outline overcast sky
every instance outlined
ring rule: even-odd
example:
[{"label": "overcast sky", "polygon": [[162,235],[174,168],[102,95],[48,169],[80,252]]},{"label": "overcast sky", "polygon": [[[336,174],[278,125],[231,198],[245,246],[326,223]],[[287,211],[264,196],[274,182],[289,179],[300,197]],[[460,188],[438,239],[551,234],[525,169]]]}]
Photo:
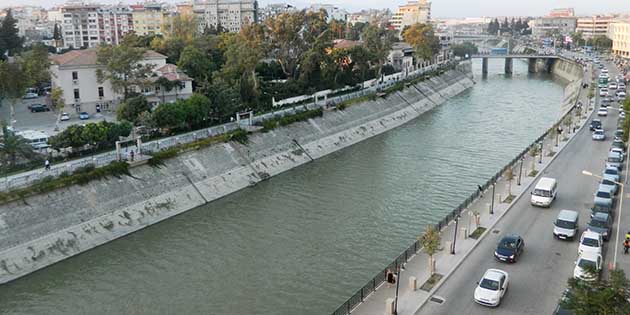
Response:
[{"label": "overcast sky", "polygon": [[[434,0],[432,6],[433,17],[470,17],[493,16],[536,16],[545,15],[551,8],[568,7],[573,7],[578,15],[587,15],[599,13],[610,13],[614,12],[625,13],[630,13],[630,0],[510,0]],[[399,5],[406,3],[406,0],[323,0],[319,1],[307,0],[259,0],[259,4],[263,6],[269,3],[289,3],[301,7],[308,6],[313,3],[328,3],[340,6],[351,12],[369,8],[389,8],[394,9]],[[63,0],[0,0],[0,8],[12,5],[31,4],[47,7],[66,2]],[[102,0],[101,3],[117,3],[121,0]],[[122,0],[125,3],[140,2],[132,0]],[[169,0],[169,2],[181,2],[179,1]]]}]

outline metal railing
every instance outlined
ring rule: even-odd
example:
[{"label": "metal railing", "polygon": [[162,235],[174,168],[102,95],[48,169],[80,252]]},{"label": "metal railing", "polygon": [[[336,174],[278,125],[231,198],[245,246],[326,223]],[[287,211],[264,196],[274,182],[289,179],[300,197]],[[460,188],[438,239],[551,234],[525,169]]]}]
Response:
[{"label": "metal railing", "polygon": [[[421,248],[419,240],[416,240],[391,263],[378,273],[346,301],[337,308],[332,314],[335,315],[344,315],[349,314],[384,282],[388,270],[397,270],[397,268],[408,262],[409,259],[416,255]],[[484,191],[496,184],[508,168],[515,167],[519,161],[524,160],[525,157],[533,147],[538,147],[549,134],[550,128],[540,136],[489,179],[480,187]],[[474,202],[479,198],[481,192],[477,188],[475,191],[441,220],[434,225],[438,232],[440,231],[458,216]],[[563,122],[567,116],[572,115],[580,98],[582,90],[580,87],[575,102],[569,111],[566,112],[552,128]]]}]

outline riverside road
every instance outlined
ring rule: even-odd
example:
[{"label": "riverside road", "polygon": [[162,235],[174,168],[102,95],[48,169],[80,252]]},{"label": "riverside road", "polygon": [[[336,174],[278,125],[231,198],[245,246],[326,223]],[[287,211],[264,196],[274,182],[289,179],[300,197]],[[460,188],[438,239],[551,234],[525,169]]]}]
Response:
[{"label": "riverside road", "polygon": [[[607,141],[592,141],[589,129],[584,127],[576,137],[560,154],[547,169],[544,176],[556,178],[558,182],[558,197],[549,209],[531,207],[528,193],[516,202],[510,212],[495,226],[494,230],[470,255],[447,281],[434,294],[445,299],[444,303],[440,304],[429,301],[415,314],[548,314],[553,311],[563,291],[567,286],[567,280],[573,275],[574,263],[577,256],[577,241],[559,241],[552,236],[553,222],[561,209],[577,210],[580,214],[579,225],[581,234],[589,220],[590,208],[599,181],[595,178],[582,175],[582,170],[592,171],[594,175],[601,173],[617,125],[618,111],[610,109],[608,117],[602,119]],[[487,268],[497,268],[507,271],[510,276],[510,287],[501,305],[495,309],[489,309],[475,303],[472,298],[476,284]],[[525,240],[525,251],[517,263],[509,265],[495,260],[493,253],[500,238],[509,233],[520,234]],[[614,236],[608,244],[605,265],[612,261],[613,253],[622,249],[615,247]],[[630,262],[630,256],[619,255],[618,259],[626,272],[630,271],[627,267]],[[612,64],[607,64],[612,79],[618,74]],[[630,220],[627,208],[621,220],[627,225]]]}]

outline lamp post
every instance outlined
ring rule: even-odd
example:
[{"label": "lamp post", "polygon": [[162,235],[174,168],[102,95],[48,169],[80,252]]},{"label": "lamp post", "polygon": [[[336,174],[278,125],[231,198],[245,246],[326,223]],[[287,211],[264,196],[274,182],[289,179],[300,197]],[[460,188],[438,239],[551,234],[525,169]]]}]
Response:
[{"label": "lamp post", "polygon": [[455,253],[455,248],[457,236],[458,226],[458,221],[460,217],[459,213],[455,218],[455,228],[454,233],[453,242],[451,250],[451,254],[454,255]]},{"label": "lamp post", "polygon": [[542,162],[543,154],[543,143],[541,143],[543,142],[539,143],[539,152],[540,150],[539,164],[543,163]]},{"label": "lamp post", "polygon": [[[619,234],[622,214],[621,213],[624,196],[624,184],[620,182],[610,180],[621,187],[617,213],[618,222],[617,223],[616,237],[614,251],[613,265],[616,270],[617,264],[616,265],[619,242]],[[589,171],[583,170],[582,173],[584,175],[594,177],[601,180],[603,177],[596,175]]]},{"label": "lamp post", "polygon": [[399,293],[400,277],[400,273],[403,268],[403,267],[402,263],[401,266],[398,267],[396,274],[396,290],[394,304],[394,311],[392,315],[397,315],[397,305]]},{"label": "lamp post", "polygon": [[492,194],[492,198],[490,212],[491,215],[494,214],[493,208],[494,208],[495,191],[496,183],[497,182],[493,183]]},{"label": "lamp post", "polygon": [[524,157],[521,157],[520,161],[519,174],[517,182],[517,185],[520,186],[521,184],[521,177],[523,166],[524,161]]}]

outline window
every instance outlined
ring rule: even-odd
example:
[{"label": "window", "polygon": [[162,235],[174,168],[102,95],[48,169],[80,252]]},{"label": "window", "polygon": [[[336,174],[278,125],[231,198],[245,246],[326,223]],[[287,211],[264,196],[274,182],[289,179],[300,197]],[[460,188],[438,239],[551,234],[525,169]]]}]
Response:
[{"label": "window", "polygon": [[80,96],[79,89],[74,89],[74,98],[76,99],[80,99]]},{"label": "window", "polygon": [[72,74],[72,79],[74,80],[78,80],[78,73],[77,71],[73,71]]},{"label": "window", "polygon": [[103,87],[98,87],[98,96],[100,97],[104,97],[104,91]]}]

